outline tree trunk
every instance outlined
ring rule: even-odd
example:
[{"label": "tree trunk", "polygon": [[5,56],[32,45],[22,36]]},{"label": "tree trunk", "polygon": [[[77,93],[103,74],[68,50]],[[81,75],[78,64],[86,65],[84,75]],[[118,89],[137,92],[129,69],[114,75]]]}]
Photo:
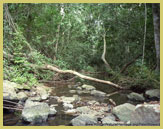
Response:
[{"label": "tree trunk", "polygon": [[154,3],[153,5],[152,3],[153,12],[153,16],[154,30],[154,35],[155,43],[156,55],[157,63],[156,61],[157,65],[156,70],[160,72],[160,4],[156,3]]},{"label": "tree trunk", "polygon": [[144,32],[144,37],[143,50],[142,63],[143,65],[144,63],[145,48],[146,36],[146,26],[147,16],[147,12],[146,3],[144,4],[145,6],[145,19]]},{"label": "tree trunk", "polygon": [[101,58],[103,61],[106,67],[110,70],[112,70],[111,66],[109,64],[106,60],[105,58],[106,50],[106,31],[103,36],[104,44],[103,53],[101,57]]}]

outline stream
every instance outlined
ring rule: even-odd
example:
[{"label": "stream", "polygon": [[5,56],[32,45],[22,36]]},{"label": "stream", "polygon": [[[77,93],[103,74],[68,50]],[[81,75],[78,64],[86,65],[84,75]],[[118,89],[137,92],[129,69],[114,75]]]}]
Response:
[{"label": "stream", "polygon": [[[48,118],[47,122],[36,125],[35,123],[35,126],[61,126],[59,125],[69,126],[70,124],[69,125],[70,121],[76,116],[68,115],[64,114],[63,110],[64,110],[62,105],[61,103],[57,103],[56,100],[50,97],[47,102],[50,104],[58,104],[58,106],[56,106],[57,113],[55,116],[51,117]],[[88,101],[93,100],[97,101],[101,103],[109,103],[109,99],[111,99],[115,101],[116,105],[119,105],[124,103],[129,102],[127,96],[131,91],[123,91],[108,97],[97,97],[93,96],[90,94],[78,94],[81,99],[83,102],[87,102]],[[6,126],[34,126],[31,124],[23,122],[19,116],[20,116],[21,112],[8,111],[4,110],[3,125]],[[68,85],[57,85],[57,86],[53,84],[47,84],[47,86],[52,87],[53,87],[53,92],[52,90],[51,96],[61,96],[72,97],[72,96],[77,94],[78,93],[71,94],[73,93],[69,93],[69,90],[71,90],[74,88],[69,88]],[[97,83],[92,83],[89,85],[92,85],[97,88],[96,89],[104,92],[107,94],[111,93],[116,91],[117,90],[109,86]]]}]

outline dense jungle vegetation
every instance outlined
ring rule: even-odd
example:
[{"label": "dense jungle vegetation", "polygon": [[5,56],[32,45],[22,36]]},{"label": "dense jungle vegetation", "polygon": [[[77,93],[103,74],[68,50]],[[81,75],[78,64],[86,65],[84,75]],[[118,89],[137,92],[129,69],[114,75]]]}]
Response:
[{"label": "dense jungle vegetation", "polygon": [[101,3],[97,4],[63,4],[4,4],[3,10],[4,10],[3,14],[4,18],[3,22],[4,28],[3,41],[3,70],[4,80],[12,81],[21,84],[26,84],[32,86],[43,80],[52,80],[55,72],[43,69],[39,69],[36,67],[30,67],[33,65],[42,66],[48,64],[63,70],[73,70],[86,75],[113,82],[123,87],[130,87],[134,88],[136,87],[149,89],[150,88],[159,88],[160,82],[160,44],[159,37],[160,33],[159,26],[159,4],[106,4]]}]

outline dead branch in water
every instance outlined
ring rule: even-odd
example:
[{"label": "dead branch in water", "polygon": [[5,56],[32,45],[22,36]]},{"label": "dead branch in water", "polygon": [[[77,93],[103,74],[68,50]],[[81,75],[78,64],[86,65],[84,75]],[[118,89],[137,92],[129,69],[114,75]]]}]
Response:
[{"label": "dead branch in water", "polygon": [[16,108],[15,108],[3,106],[4,109],[8,109],[12,110],[10,109],[15,110],[22,111],[24,109]]}]

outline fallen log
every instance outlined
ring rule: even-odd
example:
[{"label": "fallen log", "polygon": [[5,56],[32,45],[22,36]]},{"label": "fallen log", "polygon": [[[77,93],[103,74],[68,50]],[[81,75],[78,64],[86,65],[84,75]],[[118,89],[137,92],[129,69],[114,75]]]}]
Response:
[{"label": "fallen log", "polygon": [[118,89],[125,89],[125,88],[118,85],[109,81],[102,80],[95,78],[84,75],[72,70],[61,70],[57,68],[50,65],[46,65],[45,68],[46,69],[47,69],[60,73],[64,73],[62,74],[67,73],[69,73],[77,76],[83,79],[92,81],[101,83],[110,85]]},{"label": "fallen log", "polygon": [[117,84],[116,84],[112,82],[99,79],[91,77],[84,75],[72,70],[60,70],[59,68],[49,65],[42,66],[38,66],[33,64],[25,64],[25,66],[34,67],[32,68],[42,69],[49,70],[64,74],[67,73],[69,73],[77,76],[83,79],[92,81],[105,84],[113,86],[115,88],[123,90],[128,89],[123,87],[122,87]]}]

